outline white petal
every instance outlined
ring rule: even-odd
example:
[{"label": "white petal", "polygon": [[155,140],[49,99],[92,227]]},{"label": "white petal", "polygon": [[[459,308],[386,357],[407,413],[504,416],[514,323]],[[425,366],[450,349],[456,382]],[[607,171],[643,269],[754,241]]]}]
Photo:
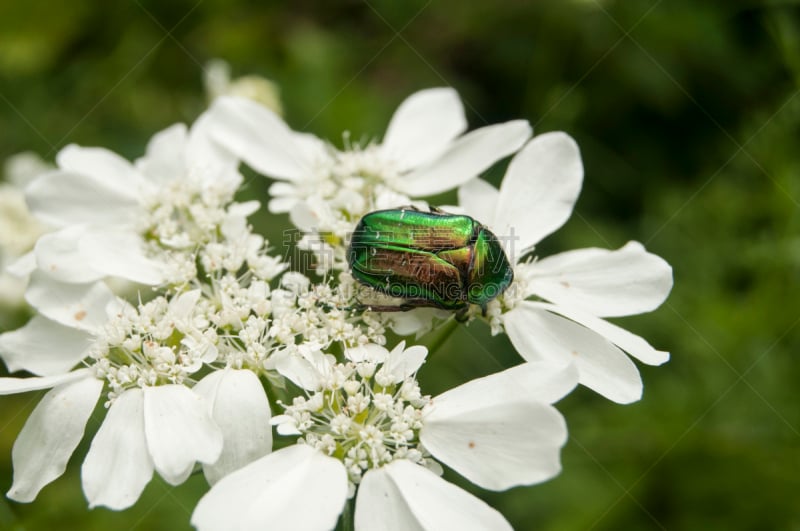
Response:
[{"label": "white petal", "polygon": [[409,311],[384,314],[384,318],[387,319],[387,324],[396,335],[403,336],[408,336],[413,335],[418,339],[432,329],[435,320],[444,321],[452,316],[452,312],[435,308],[416,308]]},{"label": "white petal", "polygon": [[360,531],[418,531],[457,530],[461,531],[512,530],[511,526],[500,513],[478,498],[441,478],[422,466],[401,459],[378,469],[368,470],[358,488],[355,515],[355,528]]},{"label": "white petal", "polygon": [[209,111],[209,123],[214,139],[228,150],[240,157],[257,171],[271,177],[292,180],[301,180],[311,175],[313,160],[308,159],[306,150],[298,145],[291,130],[280,117],[266,107],[244,98],[220,97],[215,100]]},{"label": "white petal", "polygon": [[390,352],[383,346],[372,343],[367,343],[367,344],[345,349],[345,356],[347,359],[356,363],[367,362],[380,363],[384,363]]},{"label": "white petal", "polygon": [[65,147],[57,154],[56,160],[60,169],[70,172],[85,175],[96,183],[116,192],[120,196],[134,201],[148,184],[131,163],[117,154],[104,148],[90,147],[83,147],[72,144]]},{"label": "white petal", "polygon": [[293,196],[288,197],[279,197],[270,199],[268,203],[268,209],[270,213],[277,214],[286,213],[292,210],[293,207],[298,203],[299,199]]},{"label": "white petal", "polygon": [[187,129],[185,125],[179,123],[171,126],[155,134],[150,140],[147,146],[145,156],[136,161],[136,168],[155,185],[164,186],[168,183],[184,176],[186,172],[186,167],[184,155],[187,141]]},{"label": "white petal", "polygon": [[275,424],[277,433],[283,436],[289,436],[302,435],[302,433],[297,427],[296,421],[288,421]]},{"label": "white petal", "polygon": [[295,201],[289,212],[291,221],[293,225],[303,232],[312,232],[319,228],[320,224],[320,216],[307,201],[301,201]]},{"label": "white petal", "polygon": [[320,375],[313,365],[308,361],[297,355],[291,353],[285,356],[281,354],[274,356],[275,369],[282,375],[301,388],[313,391],[319,389],[320,385]]},{"label": "white petal", "polygon": [[544,258],[532,264],[528,281],[531,292],[558,304],[575,307],[601,317],[633,315],[654,310],[665,300],[672,287],[672,270],[668,263],[656,255],[649,253],[637,242],[630,242],[618,250],[609,250],[593,248],[571,251]]},{"label": "white petal", "polygon": [[269,187],[268,192],[271,197],[291,196],[296,199],[296,194],[297,188],[295,184],[289,182],[283,181],[276,181],[271,183]]},{"label": "white petal", "polygon": [[478,178],[474,178],[462,185],[458,189],[458,198],[459,206],[463,208],[464,212],[468,215],[483,223],[492,223],[495,218],[495,211],[499,195],[499,191],[493,186],[485,180]]},{"label": "white petal", "polygon": [[478,397],[483,404],[493,407],[509,402],[519,401],[521,397],[540,403],[551,404],[559,400],[575,388],[578,383],[578,371],[570,359],[560,365],[547,361],[539,361],[527,362],[490,375],[472,380],[436,397],[434,401],[437,408],[441,397],[446,397],[448,414],[463,414],[476,406],[470,396]]},{"label": "white petal", "polygon": [[169,303],[168,308],[168,313],[171,319],[177,322],[180,322],[191,318],[196,308],[197,303],[202,294],[200,289],[195,289],[175,296]]},{"label": "white petal", "polygon": [[90,507],[105,506],[114,510],[121,510],[132,506],[138,499],[153,474],[153,463],[148,453],[144,430],[143,393],[141,389],[136,388],[124,392],[112,403],[100,428],[94,438],[81,468],[83,490]]},{"label": "white petal", "polygon": [[209,167],[218,167],[231,165],[238,166],[238,161],[234,154],[213,139],[214,120],[209,112],[203,112],[192,125],[188,135],[187,144],[185,148],[184,159],[188,166]]},{"label": "white petal", "polygon": [[[519,238],[516,249],[517,255],[560,227],[569,217],[581,189],[583,174],[583,168],[578,147],[574,140],[564,133],[554,132],[536,136],[513,158],[501,184],[494,222],[490,224],[498,236],[515,235]],[[518,256],[511,256],[512,262]]]},{"label": "white petal", "polygon": [[306,445],[293,445],[270,454],[236,471],[219,481],[199,502],[192,516],[191,523],[200,531],[230,530],[235,531],[261,531],[265,529],[303,531],[315,531],[334,528],[345,501],[347,493],[347,476],[343,464]]},{"label": "white petal", "polygon": [[330,153],[334,148],[329,144],[312,134],[292,131],[292,137],[294,142],[303,154],[304,160],[313,161],[323,161],[330,158]]},{"label": "white petal", "polygon": [[453,139],[466,130],[467,124],[462,104],[456,91],[451,88],[434,88],[416,92],[404,100],[395,112],[390,122],[381,147],[384,156],[394,160],[399,164],[400,170],[406,170],[433,160],[445,150]]},{"label": "white petal", "polygon": [[[198,160],[193,161],[189,169],[189,176],[201,186],[205,189],[217,189],[222,188],[233,193],[239,189],[244,181],[244,176],[238,171],[239,159],[235,158],[236,164],[224,164],[224,160],[219,162]],[[215,140],[213,146],[220,146]]]},{"label": "white petal", "polygon": [[29,417],[15,442],[12,453],[14,472],[14,483],[7,494],[9,498],[22,502],[31,502],[43,487],[63,474],[69,459],[83,436],[86,424],[97,402],[103,387],[103,382],[87,374],[84,378],[57,386],[45,395]]},{"label": "white petal", "polygon": [[24,151],[7,157],[4,162],[3,169],[6,181],[21,189],[39,175],[53,168],[51,164],[45,161],[39,154],[32,151]]},{"label": "white petal", "polygon": [[24,293],[27,283],[26,279],[2,272],[0,267],[0,307],[7,308],[22,308],[24,300]]},{"label": "white petal", "polygon": [[580,383],[592,389],[611,400],[620,403],[630,403],[640,399],[642,392],[642,382],[637,368],[623,352],[601,336],[585,327],[541,309],[533,302],[523,301],[514,309],[503,315],[505,329],[512,343],[523,358],[530,361],[546,361],[560,365],[572,360],[578,368]]},{"label": "white petal", "polygon": [[221,431],[211,418],[208,405],[204,399],[189,389],[181,385],[163,385],[144,388],[144,425],[147,444],[156,469],[167,482],[174,485],[180,484],[187,479],[196,461],[208,464],[216,462],[221,453],[223,439]]},{"label": "white petal", "polygon": [[414,375],[424,362],[428,353],[427,348],[419,345],[414,345],[405,350],[405,342],[401,341],[390,353],[383,367],[394,377],[394,382],[398,383],[409,377]]},{"label": "white petal", "polygon": [[213,372],[201,380],[193,389],[196,393],[205,398],[211,409],[211,417],[221,429],[223,436],[223,448],[219,459],[212,465],[203,465],[206,478],[211,486],[226,475],[267,454],[272,450],[272,428],[270,422],[270,406],[264,389],[258,378],[252,371],[227,369]]},{"label": "white petal", "polygon": [[402,191],[412,196],[424,196],[436,194],[456,187],[474,178],[497,161],[517,151],[530,137],[531,129],[526,120],[516,120],[484,127],[473,131],[457,139],[438,157],[430,163],[413,171],[404,177],[403,187]]},{"label": "white petal", "polygon": [[[378,189],[374,198],[374,204],[371,206],[376,210],[395,209],[400,205],[411,205],[421,210],[427,210],[429,207],[428,203],[422,200],[412,200],[407,194],[403,194],[389,188]],[[351,204],[356,204],[355,200],[351,199]],[[350,195],[356,191],[349,191]]]},{"label": "white petal", "polygon": [[138,234],[124,230],[107,230],[97,229],[85,234],[78,243],[80,251],[94,268],[108,275],[122,278],[148,285],[157,285],[164,281],[165,265],[148,258],[144,248],[146,244]]},{"label": "white petal", "polygon": [[222,187],[229,190],[235,190],[240,186],[244,178],[238,170],[239,160],[233,152],[223,146],[213,138],[214,130],[214,122],[209,112],[204,112],[194,123],[189,132],[188,142],[184,154],[189,178],[194,179],[204,187]]},{"label": "white petal", "polygon": [[228,208],[227,215],[231,217],[241,217],[245,218],[257,212],[261,207],[261,203],[257,200],[251,200],[239,203],[232,203]]},{"label": "white petal", "polygon": [[318,390],[323,379],[328,377],[335,362],[335,358],[331,355],[323,353],[320,349],[312,345],[300,345],[297,352],[281,353],[275,357],[275,369],[282,375],[303,389],[314,391]]},{"label": "white petal", "polygon": [[61,375],[73,367],[85,357],[93,340],[88,333],[65,326],[40,316],[36,315],[24,326],[16,330],[0,335],[0,353],[10,372],[24,370],[40,375]]},{"label": "white petal", "polygon": [[61,226],[79,223],[112,224],[130,223],[141,211],[135,194],[136,189],[134,184],[130,184],[130,191],[115,184],[116,176],[110,176],[106,179],[100,180],[85,174],[61,170],[57,170],[45,174],[33,181],[26,189],[26,198],[31,211],[37,219],[56,226]]},{"label": "white petal", "polygon": [[79,246],[80,239],[86,234],[87,227],[82,225],[71,225],[58,231],[42,235],[37,241],[34,248],[35,260],[38,268],[45,271],[54,278],[66,282],[92,282],[103,278],[104,274],[91,266],[86,256],[81,253]]},{"label": "white petal", "polygon": [[528,485],[541,482],[554,477],[560,470],[560,449],[567,440],[567,432],[564,420],[557,410],[535,396],[542,391],[528,385],[540,377],[533,371],[542,368],[560,381],[551,383],[544,379],[545,389],[543,393],[561,395],[577,384],[577,374],[573,369],[553,370],[540,363],[522,365],[492,376],[469,382],[436,397],[420,433],[420,440],[436,459],[446,464],[476,484],[488,489],[502,490],[518,485]]},{"label": "white petal", "polygon": [[31,274],[37,268],[35,255],[33,251],[29,251],[13,261],[6,267],[5,271],[14,276],[19,278],[23,278]]},{"label": "white petal", "polygon": [[644,363],[651,365],[660,365],[669,360],[669,352],[659,351],[655,349],[644,339],[602,319],[576,309],[562,306],[539,303],[533,303],[537,306],[562,315],[587,327],[605,338]]},{"label": "white petal", "polygon": [[117,298],[103,282],[97,282],[90,284],[75,284],[60,282],[37,270],[31,277],[28,288],[25,294],[25,299],[44,316],[69,327],[91,332],[97,330],[107,322],[106,306]]},{"label": "white petal", "polygon": [[89,373],[89,369],[78,369],[78,370],[67,373],[41,377],[15,378],[0,378],[0,395],[14,394],[51,388],[63,384],[86,378]]}]

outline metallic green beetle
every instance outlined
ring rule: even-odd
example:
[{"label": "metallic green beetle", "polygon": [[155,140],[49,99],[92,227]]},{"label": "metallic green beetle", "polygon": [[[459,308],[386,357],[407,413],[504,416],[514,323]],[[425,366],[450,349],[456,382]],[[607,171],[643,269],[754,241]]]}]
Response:
[{"label": "metallic green beetle", "polygon": [[479,222],[469,216],[449,214],[436,210],[425,212],[409,206],[397,209],[376,211],[366,214],[359,222],[352,236],[347,255],[353,277],[361,283],[387,295],[405,299],[403,304],[395,306],[369,306],[374,311],[403,311],[419,307],[434,307],[459,311],[458,316],[464,316],[470,304],[477,304],[485,314],[487,304],[503,292],[513,281],[513,270],[497,237]]}]

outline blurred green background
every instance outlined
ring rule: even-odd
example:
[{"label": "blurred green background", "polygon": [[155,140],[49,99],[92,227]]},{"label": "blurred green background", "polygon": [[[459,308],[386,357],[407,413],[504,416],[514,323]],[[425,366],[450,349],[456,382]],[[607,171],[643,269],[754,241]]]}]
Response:
[{"label": "blurred green background", "polygon": [[[797,154],[800,137],[800,12],[792,1],[567,0],[467,3],[453,0],[273,3],[241,0],[76,2],[25,1],[0,3],[0,157],[31,149],[50,159],[67,143],[105,146],[132,158],[141,154],[148,136],[176,121],[190,122],[204,109],[203,66],[212,57],[229,61],[235,75],[261,74],[280,84],[287,122],[340,144],[344,129],[358,139],[379,138],[398,102],[420,88],[450,84],[461,93],[472,128],[517,117],[529,119],[537,131],[566,130],[582,148],[587,177],[573,218],[538,248],[541,255],[584,246],[617,247],[634,238],[674,265],[675,287],[666,304],[655,313],[617,321],[673,355],[663,368],[642,367],[644,398],[632,406],[619,406],[581,388],[559,404],[571,430],[560,476],[546,484],[495,494],[461,483],[497,507],[518,530],[715,529],[800,529],[800,158]],[[0,500],[0,530],[188,529],[189,513],[206,486],[199,476],[177,489],[154,481],[136,506],[124,513],[87,509],[78,481],[84,443],[65,474],[28,505]],[[426,391],[433,393],[518,360],[505,337],[490,338],[485,325],[460,327],[421,374]],[[40,395],[33,394],[0,398],[0,491],[11,485],[10,447]],[[278,243],[287,218],[258,214],[256,225]],[[266,198],[266,180],[255,178],[245,194]],[[467,349],[487,350],[487,355],[465,358],[458,354]],[[497,184],[504,168],[498,167],[487,176]]]}]

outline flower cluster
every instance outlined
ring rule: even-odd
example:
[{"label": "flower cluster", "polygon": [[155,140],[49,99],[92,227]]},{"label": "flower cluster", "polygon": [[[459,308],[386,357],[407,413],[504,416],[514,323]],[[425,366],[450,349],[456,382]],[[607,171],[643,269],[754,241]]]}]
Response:
[{"label": "flower cluster", "polygon": [[[177,486],[199,467],[212,487],[195,509],[191,522],[199,529],[331,529],[348,506],[356,529],[510,529],[502,515],[479,499],[442,479],[443,464],[485,489],[498,490],[545,481],[560,472],[560,450],[567,440],[566,421],[552,405],[580,383],[619,403],[633,402],[642,395],[641,377],[627,353],[645,363],[662,364],[669,356],[605,319],[654,310],[667,296],[673,282],[669,265],[634,241],[617,250],[586,249],[533,259],[534,244],[567,221],[580,190],[583,173],[578,145],[563,132],[532,136],[529,124],[521,119],[468,132],[461,101],[451,88],[426,89],[400,104],[382,140],[336,148],[311,135],[292,131],[278,115],[275,88],[256,79],[230,81],[226,65],[216,64],[207,80],[214,103],[190,128],[178,123],[154,135],[143,156],[132,163],[107,149],[67,146],[57,154],[55,168],[40,167],[25,188],[26,205],[38,225],[26,224],[31,241],[14,249],[14,272],[30,279],[24,295],[36,314],[23,328],[0,335],[0,356],[10,371],[26,371],[33,376],[0,378],[0,394],[49,389],[27,421],[13,448],[14,480],[7,496],[27,503],[64,471],[99,400],[107,411],[82,464],[82,488],[90,505],[122,510],[134,504],[154,473]],[[364,279],[348,267],[348,246],[359,219],[373,210],[411,208],[427,213],[426,196],[458,188],[459,213],[472,216],[484,240],[425,252],[453,274],[469,276],[484,246],[501,242],[508,258],[507,287],[480,304],[411,298],[392,308],[385,293],[359,283]],[[394,337],[417,336],[454,319],[485,319],[494,334],[506,333],[524,360],[516,366],[463,384],[434,397],[426,394],[417,378],[429,349]],[[268,207],[274,213],[286,213],[304,235],[298,245],[317,254],[314,270],[294,271],[247,220],[261,205],[235,199],[244,182],[238,166],[244,162],[273,180]],[[477,177],[496,161],[515,153],[499,191]],[[461,269],[449,262],[469,257]]]},{"label": "flower cluster", "polygon": [[[303,241],[306,247],[317,252],[321,272],[331,268],[346,269],[344,254],[348,236],[361,216],[369,211],[396,207],[415,203],[412,199],[435,194],[451,189],[474,178],[494,163],[519,149],[531,135],[531,128],[526,121],[520,120],[484,127],[463,135],[467,127],[463,107],[455,91],[446,87],[419,91],[404,101],[393,116],[382,141],[361,145],[347,141],[343,151],[311,135],[292,131],[275,114],[245,99],[219,98],[208,111],[217,125],[211,135],[259,172],[279,180],[271,186],[269,208],[273,212],[290,212],[292,221],[306,236]],[[423,208],[425,202],[415,202]]]},{"label": "flower cluster", "polygon": [[18,308],[23,302],[25,286],[24,275],[16,274],[13,266],[20,258],[31,250],[36,241],[46,229],[44,225],[33,218],[25,202],[23,189],[34,176],[50,168],[33,152],[23,152],[9,158],[4,165],[5,182],[0,182],[0,308]]},{"label": "flower cluster", "polygon": [[417,464],[428,465],[424,449],[419,447],[418,437],[425,413],[430,409],[430,397],[421,395],[419,385],[413,377],[427,354],[425,347],[415,346],[406,350],[402,342],[390,352],[374,344],[349,350],[347,354],[348,362],[339,364],[332,357],[316,352],[316,357],[309,360],[316,370],[310,381],[303,373],[294,375],[299,384],[310,387],[308,396],[298,396],[285,408],[286,414],[272,419],[278,426],[278,433],[289,435],[301,435],[300,441],[330,455],[342,456],[353,489],[367,470],[380,467],[400,458],[409,460]]},{"label": "flower cluster", "polygon": [[[442,471],[440,461],[484,488],[495,490],[545,481],[560,472],[558,455],[567,437],[565,421],[551,404],[575,387],[577,375],[574,367],[527,363],[462,385],[436,397],[422,396],[414,375],[424,361],[428,351],[420,345],[408,348],[402,343],[390,352],[375,346],[350,350],[347,363],[340,363],[320,353],[310,353],[291,375],[306,387],[307,396],[296,397],[283,414],[272,418],[280,434],[301,436],[296,445],[276,451],[249,464],[224,478],[201,500],[191,521],[201,530],[225,528],[259,529],[288,521],[295,529],[332,529],[346,499],[355,496],[355,529],[407,529],[415,522],[425,522],[430,529],[511,529],[501,514],[477,498],[440,478]],[[270,504],[265,511],[264,502],[280,488],[293,489],[282,493],[282,505]],[[310,502],[315,511],[303,510]]]}]

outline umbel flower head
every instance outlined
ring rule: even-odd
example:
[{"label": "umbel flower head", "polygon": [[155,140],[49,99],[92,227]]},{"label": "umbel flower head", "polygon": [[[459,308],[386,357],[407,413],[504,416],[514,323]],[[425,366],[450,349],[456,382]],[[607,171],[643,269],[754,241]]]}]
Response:
[{"label": "umbel flower head", "polygon": [[[259,375],[270,348],[280,348],[281,340],[265,342],[271,329],[269,323],[270,293],[267,285],[257,280],[247,288],[226,288],[222,300],[205,297],[200,288],[167,298],[163,295],[134,307],[115,295],[101,282],[90,285],[60,283],[47,276],[34,275],[29,293],[43,312],[21,329],[0,335],[0,354],[11,371],[24,370],[40,376],[31,378],[0,378],[0,395],[53,388],[37,406],[16,441],[13,454],[14,482],[7,496],[18,501],[32,501],[42,487],[60,476],[81,438],[90,414],[105,390],[108,411],[84,461],[82,471],[83,488],[90,505],[122,509],[133,504],[156,470],[169,484],[183,483],[199,461],[210,483],[271,450],[270,407]],[[231,324],[232,314],[246,320],[246,324]],[[285,308],[282,292],[274,290]]]},{"label": "umbel flower head", "polygon": [[[198,369],[206,352],[187,349],[178,354],[167,346],[169,337],[191,337],[193,305],[200,293],[191,292],[167,302],[157,298],[135,312],[100,283],[92,293],[93,305],[86,310],[84,329],[80,330],[38,316],[21,330],[0,336],[0,349],[11,371],[18,368],[49,375],[27,378],[0,378],[0,394],[17,393],[52,387],[29,418],[13,446],[14,482],[7,496],[18,501],[32,501],[44,486],[62,474],[71,455],[82,438],[86,423],[105,387],[107,392],[109,411],[93,440],[82,469],[83,488],[90,505],[103,505],[116,509],[128,507],[136,501],[155,470],[170,484],[181,484],[191,472],[196,461],[212,465],[219,459],[223,440],[221,431],[213,421],[204,400],[184,384],[187,377]],[[84,356],[84,368],[67,370]],[[27,345],[31,359],[19,354]],[[29,338],[38,331],[38,344]]]},{"label": "umbel flower head", "polygon": [[344,312],[325,311],[341,303],[336,292],[323,287],[303,292],[297,289],[303,280],[288,274],[282,288],[271,290],[265,281],[246,275],[232,279],[229,273],[208,279],[209,285],[175,295],[159,296],[134,306],[114,295],[104,283],[66,284],[40,273],[34,274],[28,295],[40,313],[21,329],[0,335],[0,354],[11,371],[24,370],[40,376],[29,378],[0,378],[0,395],[53,387],[36,408],[17,439],[13,456],[15,478],[8,496],[18,501],[32,501],[44,486],[60,476],[83,435],[88,419],[104,390],[108,411],[81,468],[84,491],[91,506],[103,505],[117,510],[132,506],[156,470],[169,484],[183,483],[198,461],[210,483],[272,450],[270,408],[260,376],[275,382],[283,377],[275,367],[293,366],[307,338],[327,347],[335,342],[349,346],[383,341],[381,326],[367,319],[356,323]]},{"label": "umbel flower head", "polygon": [[179,283],[195,274],[193,254],[198,245],[212,244],[219,232],[236,230],[257,207],[257,203],[239,205],[231,200],[243,180],[236,168],[237,161],[209,140],[207,119],[202,115],[189,130],[182,124],[176,124],[156,134],[148,144],[145,156],[132,163],[107,149],[67,146],[57,154],[58,168],[35,179],[26,190],[27,200],[35,217],[57,229],[39,239],[34,250],[36,266],[62,282],[85,283],[109,277],[116,277],[144,284]]},{"label": "umbel flower head", "polygon": [[[286,267],[280,260],[267,255],[264,239],[252,233],[244,217],[259,205],[240,206],[231,199],[241,180],[231,159],[209,144],[203,149],[202,122],[189,133],[179,124],[156,136],[136,166],[105,150],[68,147],[59,154],[60,168],[46,173],[32,182],[27,192],[38,216],[61,228],[41,238],[34,251],[40,268],[34,271],[25,297],[39,314],[20,329],[0,335],[0,354],[10,371],[26,370],[35,378],[0,378],[0,395],[51,388],[26,423],[14,446],[14,482],[8,496],[19,501],[33,501],[40,489],[59,476],[82,437],[90,414],[105,391],[107,413],[82,466],[82,482],[89,504],[121,509],[133,504],[156,470],[169,484],[181,484],[200,462],[210,482],[272,449],[268,402],[257,372],[239,369],[257,366],[269,345],[253,350],[254,318],[268,318],[271,307],[269,281]],[[115,295],[103,280],[107,274],[160,285],[144,302],[134,294],[135,305]],[[91,245],[113,234],[132,245],[115,257],[108,249],[90,252]],[[167,264],[188,263],[176,277]],[[245,328],[252,335],[240,339],[238,334]],[[248,426],[256,418],[260,429]]]},{"label": "umbel flower head", "polygon": [[[286,274],[277,290],[268,284],[286,265],[268,254],[263,238],[253,233],[244,216],[259,205],[242,206],[233,202],[232,194],[216,195],[212,179],[200,194],[180,164],[147,186],[148,195],[171,205],[165,215],[131,202],[130,208],[147,221],[160,220],[143,233],[136,215],[115,212],[89,213],[76,220],[63,217],[61,233],[80,232],[81,238],[47,248],[52,267],[34,270],[25,296],[38,314],[23,328],[0,335],[0,354],[10,371],[28,370],[35,378],[0,378],[0,395],[52,388],[31,415],[14,445],[14,482],[7,496],[18,501],[32,501],[43,487],[61,475],[80,440],[96,403],[104,394],[107,413],[82,465],[82,484],[90,505],[122,509],[133,504],[156,471],[173,486],[183,482],[199,462],[210,483],[272,450],[270,408],[261,378],[280,380],[275,361],[289,359],[306,340],[327,347],[337,341],[348,348],[369,342],[383,343],[381,324],[367,317],[355,319],[337,308],[345,306],[338,291],[324,284],[304,291],[310,282],[299,274]],[[108,230],[126,231],[140,243],[142,261],[126,263],[126,278],[142,280],[152,266],[154,257],[184,258],[189,265],[180,276],[157,286],[144,302],[134,294],[135,305],[114,294],[103,280],[88,281],[68,275],[89,259],[81,248],[86,239]],[[49,201],[44,200],[44,185],[55,177],[70,178],[62,169],[39,178],[30,194],[40,199],[38,214],[47,219]],[[150,151],[179,142],[185,130],[176,126],[152,142]],[[113,160],[132,171],[130,165],[110,152],[93,152],[106,160]],[[50,218],[59,219],[71,207],[57,204]],[[94,215],[111,217],[105,225],[89,218]],[[72,175],[78,184],[91,178]],[[110,222],[115,214],[121,216],[116,226]]]},{"label": "umbel flower head", "polygon": [[[200,468],[212,488],[198,504],[191,522],[200,529],[331,529],[346,506],[353,507],[356,529],[511,529],[501,513],[441,477],[445,465],[483,489],[497,490],[546,481],[560,472],[560,450],[568,437],[564,420],[552,404],[581,383],[620,403],[641,395],[641,379],[624,350],[648,363],[662,363],[668,356],[603,318],[643,312],[660,305],[672,285],[669,265],[634,242],[617,251],[585,249],[538,260],[524,259],[535,243],[567,221],[581,186],[582,168],[576,144],[564,134],[544,134],[527,143],[531,127],[522,119],[467,132],[461,101],[451,88],[420,91],[401,103],[381,140],[337,149],[310,135],[292,131],[276,114],[254,101],[222,95],[190,128],[177,124],[153,136],[143,157],[132,163],[105,149],[68,146],[58,154],[56,169],[42,173],[25,191],[34,216],[55,230],[40,237],[18,269],[31,275],[25,298],[37,313],[23,328],[0,335],[0,355],[10,371],[27,371],[35,376],[0,378],[0,395],[49,388],[21,431],[13,448],[14,479],[8,497],[28,502],[64,471],[99,400],[107,409],[82,465],[82,488],[90,505],[122,510],[134,504],[155,472],[174,486]],[[237,203],[234,197],[243,183],[239,158],[272,179],[270,211],[288,212],[296,227],[315,235],[320,256],[332,257],[317,270],[343,269],[348,235],[368,210],[426,205],[419,199],[458,186],[462,206],[501,237],[514,231],[523,252],[514,257],[515,282],[486,308],[485,317],[495,333],[506,332],[526,361],[518,366],[464,384],[431,398],[416,380],[429,351],[403,342],[388,351],[385,324],[408,333],[434,326],[431,314],[404,319],[366,310],[354,300],[354,277],[342,270],[318,282],[288,268],[246,220],[260,206],[258,202]],[[512,161],[499,192],[474,176],[525,145]],[[215,80],[224,93],[233,88],[224,75]],[[130,291],[116,289],[116,279],[129,280]],[[284,441],[273,452],[273,428]]]},{"label": "umbel flower head", "polygon": [[[412,199],[431,195],[452,189],[476,176],[497,161],[516,151],[530,136],[531,130],[527,121],[519,120],[483,127],[465,134],[467,125],[462,104],[456,92],[449,88],[434,88],[413,93],[399,107],[392,118],[382,141],[360,145],[349,142],[340,150],[311,135],[292,131],[276,114],[253,102],[242,98],[218,98],[209,111],[213,137],[260,173],[278,180],[270,189],[269,209],[273,212],[290,212],[292,220],[299,229],[316,235],[303,242],[318,253],[322,268],[345,267],[344,250],[347,235],[362,215],[373,210],[410,204]],[[326,260],[332,253],[334,261]]]},{"label": "umbel flower head", "polygon": [[490,304],[488,314],[494,333],[505,331],[522,357],[529,361],[575,362],[580,375],[580,383],[617,402],[626,403],[638,400],[642,393],[642,382],[637,368],[623,350],[646,364],[659,365],[669,360],[669,354],[656,350],[643,339],[609,322],[603,318],[638,314],[656,309],[665,299],[672,288],[672,269],[663,259],[646,251],[641,244],[632,241],[615,251],[594,248],[571,251],[536,260],[526,259],[540,240],[560,227],[569,218],[581,188],[583,168],[577,144],[568,135],[558,132],[537,135],[512,159],[499,190],[477,178],[459,188],[459,202],[466,212],[484,222],[508,243],[512,260],[516,260],[515,281],[506,292]]},{"label": "umbel flower head", "polygon": [[545,481],[560,471],[559,452],[567,437],[563,417],[550,405],[572,389],[578,380],[573,365],[556,368],[552,365],[527,363],[468,383],[433,398],[422,394],[414,375],[426,358],[426,348],[401,344],[390,352],[374,344],[349,350],[346,363],[337,363],[334,357],[312,349],[282,371],[307,392],[305,397],[296,397],[283,414],[272,419],[281,434],[300,436],[298,443],[257,460],[219,481],[197,506],[191,521],[200,531],[222,529],[254,530],[263,528],[313,530],[332,529],[347,498],[355,495],[355,527],[360,530],[403,530],[420,526],[426,529],[511,529],[501,514],[477,498],[442,479],[440,461],[482,487],[497,490]]}]

